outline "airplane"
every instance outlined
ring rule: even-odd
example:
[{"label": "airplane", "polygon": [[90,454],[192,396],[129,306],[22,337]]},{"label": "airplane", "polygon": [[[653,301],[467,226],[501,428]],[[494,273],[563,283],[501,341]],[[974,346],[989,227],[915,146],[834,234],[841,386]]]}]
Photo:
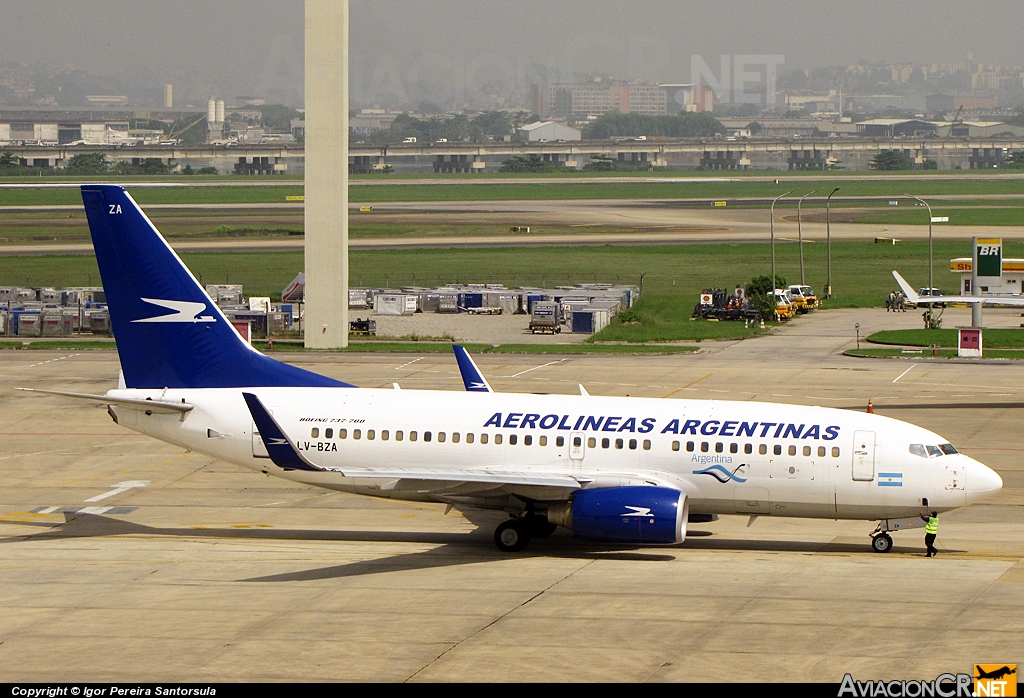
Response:
[{"label": "airplane", "polygon": [[[961,295],[929,297],[923,297],[923,303],[938,302],[946,304],[962,303],[973,304],[977,303],[1018,306],[1024,305],[1024,296],[998,295]],[[916,305],[922,301],[922,297],[913,288],[895,269],[893,275],[908,301]]]},{"label": "airplane", "polygon": [[685,541],[688,524],[711,522],[723,515],[774,516],[880,521],[872,536],[872,549],[881,553],[892,549],[891,531],[912,526],[923,509],[945,512],[989,497],[1003,486],[998,474],[929,430],[879,415],[821,407],[750,402],[590,396],[580,385],[580,395],[539,395],[495,392],[461,346],[455,349],[467,390],[449,391],[362,388],[270,359],[244,341],[124,188],[112,185],[83,185],[81,190],[122,366],[119,386],[103,395],[57,393],[102,403],[117,424],[178,446],[296,482],[351,493],[500,511],[510,515],[493,533],[497,548],[510,554],[564,526],[580,538],[612,544],[669,545]]}]

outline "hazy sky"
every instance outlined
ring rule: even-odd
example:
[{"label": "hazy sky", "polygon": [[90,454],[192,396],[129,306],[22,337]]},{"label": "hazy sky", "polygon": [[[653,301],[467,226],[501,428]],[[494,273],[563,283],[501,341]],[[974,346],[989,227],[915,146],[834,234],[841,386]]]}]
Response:
[{"label": "hazy sky", "polygon": [[[1024,65],[1024,3],[1017,0],[980,0],[946,4],[931,0],[861,0],[852,3],[815,0],[708,1],[674,0],[518,0],[351,0],[353,98],[358,101],[395,94],[415,100],[443,92],[498,82],[514,86],[536,80],[540,64],[554,70],[555,79],[591,72],[660,81],[689,82],[693,53],[717,69],[721,55],[784,55],[781,69],[846,64],[861,61],[924,62],[962,62],[971,50],[975,61]],[[0,61],[69,64],[102,74],[134,74],[180,85],[181,93],[233,95],[302,88],[303,0],[53,0],[0,0]]]}]

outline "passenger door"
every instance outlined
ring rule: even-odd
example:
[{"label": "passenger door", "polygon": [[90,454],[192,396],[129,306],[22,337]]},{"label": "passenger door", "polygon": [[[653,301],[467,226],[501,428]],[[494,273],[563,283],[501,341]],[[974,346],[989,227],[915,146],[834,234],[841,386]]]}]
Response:
[{"label": "passenger door", "polygon": [[852,471],[852,480],[857,481],[873,481],[875,476],[875,433],[868,431],[856,431],[854,435]]}]

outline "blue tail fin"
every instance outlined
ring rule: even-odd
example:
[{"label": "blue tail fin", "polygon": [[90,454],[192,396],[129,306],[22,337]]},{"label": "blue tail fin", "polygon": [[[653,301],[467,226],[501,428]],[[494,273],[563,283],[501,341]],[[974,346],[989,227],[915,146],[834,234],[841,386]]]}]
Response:
[{"label": "blue tail fin", "polygon": [[127,192],[117,185],[84,185],[82,194],[127,388],[210,388],[270,386],[351,387],[344,383],[270,359],[246,344]]}]

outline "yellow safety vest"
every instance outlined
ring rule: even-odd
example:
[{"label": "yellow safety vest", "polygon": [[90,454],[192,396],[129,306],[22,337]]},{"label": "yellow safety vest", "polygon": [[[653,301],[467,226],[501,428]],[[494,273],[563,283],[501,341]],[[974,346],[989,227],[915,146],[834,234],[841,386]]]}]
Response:
[{"label": "yellow safety vest", "polygon": [[925,532],[929,534],[937,534],[938,521],[937,517],[930,517],[927,522],[925,528]]}]

